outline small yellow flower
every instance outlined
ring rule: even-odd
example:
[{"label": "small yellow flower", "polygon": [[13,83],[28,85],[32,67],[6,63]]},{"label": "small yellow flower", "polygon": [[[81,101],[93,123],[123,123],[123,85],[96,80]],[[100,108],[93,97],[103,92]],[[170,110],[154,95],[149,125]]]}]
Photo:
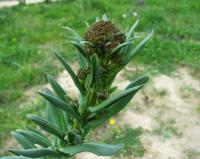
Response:
[{"label": "small yellow flower", "polygon": [[109,120],[109,124],[111,125],[115,125],[116,124],[116,120],[112,118],[112,119]]}]

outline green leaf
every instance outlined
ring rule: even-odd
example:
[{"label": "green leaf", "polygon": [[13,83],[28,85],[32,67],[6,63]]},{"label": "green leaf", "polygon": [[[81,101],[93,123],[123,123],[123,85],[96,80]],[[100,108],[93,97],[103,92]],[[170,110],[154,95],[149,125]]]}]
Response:
[{"label": "green leaf", "polygon": [[[88,130],[86,129],[95,128],[97,127],[106,121],[111,117],[116,114],[124,108],[130,101],[137,92],[138,91],[140,90],[138,89],[137,89],[134,91],[129,95],[123,98],[109,107],[105,109],[105,113],[106,112],[108,113],[102,117],[98,119],[94,119],[88,122],[85,126],[86,131]],[[142,76],[133,81],[127,86],[125,90],[136,87],[136,86],[140,86],[144,85],[148,80],[149,78],[146,76]],[[141,88],[143,87],[139,87]]]},{"label": "green leaf", "polygon": [[43,129],[50,133],[56,135],[54,136],[58,136],[60,139],[64,139],[65,134],[64,133],[64,132],[57,127],[51,123],[35,115],[31,114],[27,115],[27,117],[38,125]]},{"label": "green leaf", "polygon": [[100,18],[98,17],[97,16],[95,21],[97,22],[100,22]]},{"label": "green leaf", "polygon": [[145,38],[145,39],[138,44],[134,49],[124,56],[126,56],[126,58],[124,62],[124,67],[127,63],[128,64],[129,61],[141,50],[151,37],[153,35],[153,31],[146,37]]},{"label": "green leaf", "polygon": [[[92,128],[93,129],[97,127],[102,124],[114,115],[116,114],[124,108],[130,101],[137,92],[140,89],[137,89],[134,91],[129,95],[119,100],[115,103],[113,104],[109,107],[105,109],[105,113],[106,112],[108,113],[102,117],[101,117],[97,119],[93,119],[87,122],[87,123],[84,127],[86,131],[86,132],[90,129]],[[149,78],[147,76],[143,76],[139,78],[138,78],[130,83],[126,88],[125,90],[132,88],[136,86],[140,86],[144,84],[148,81]]]},{"label": "green leaf", "polygon": [[139,22],[139,18],[133,25],[129,31],[127,35],[127,37],[126,41],[128,41],[131,37],[132,39],[133,32],[134,34],[135,29],[137,26]]},{"label": "green leaf", "polygon": [[83,55],[78,51],[77,52],[77,57],[79,62],[80,68],[87,68],[87,62]]},{"label": "green leaf", "polygon": [[86,132],[90,129],[92,128],[93,129],[97,127],[102,124],[110,118],[113,116],[108,114],[104,116],[97,119],[94,119],[90,121],[88,121],[84,127],[84,128],[86,131]]},{"label": "green leaf", "polygon": [[51,85],[51,86],[58,97],[64,101],[67,100],[65,98],[66,94],[64,90],[56,81],[52,76],[48,75],[47,74],[47,78]]},{"label": "green leaf", "polygon": [[77,42],[73,41],[71,41],[71,43],[78,51],[84,58],[86,54],[81,44]]},{"label": "green leaf", "polygon": [[21,155],[27,157],[35,158],[47,156],[52,157],[58,157],[62,156],[60,152],[59,154],[59,152],[49,148],[39,148],[35,149],[21,150],[11,149],[8,150],[16,155]]},{"label": "green leaf", "polygon": [[94,85],[94,86],[98,87],[99,79],[99,63],[98,58],[96,54],[94,54],[91,58],[92,65],[91,68],[91,78],[90,85]]},{"label": "green leaf", "polygon": [[140,89],[142,86],[137,86],[129,89],[125,90],[124,90],[120,93],[116,95],[111,97],[104,101],[100,104],[94,107],[89,107],[90,112],[94,113],[95,111],[95,113],[102,110],[102,109],[110,106],[115,103],[116,103],[121,100],[127,96]]},{"label": "green leaf", "polygon": [[19,133],[17,132],[13,132],[11,133],[12,135],[24,149],[28,149],[35,148],[34,144],[30,142],[31,141]]},{"label": "green leaf", "polygon": [[91,25],[86,21],[85,20],[86,27],[89,27]]},{"label": "green leaf", "polygon": [[78,78],[74,72],[71,68],[69,64],[67,62],[58,52],[54,51],[54,53],[61,62],[67,71],[70,75],[73,80],[74,83],[79,90],[82,94],[85,94],[85,89],[82,87],[80,82]]},{"label": "green leaf", "polygon": [[[109,113],[108,114],[112,115],[112,116],[116,114],[124,108],[130,101],[137,92],[138,90],[139,92],[139,89],[135,91],[126,97],[117,102],[107,109],[105,110]],[[142,76],[138,78],[130,83],[125,89],[126,90],[137,87],[139,86],[141,89],[143,85],[147,82],[149,78],[146,76]]]},{"label": "green leaf", "polygon": [[42,133],[35,129],[29,126],[27,126],[27,130],[37,134],[41,136],[47,137],[42,134]]},{"label": "green leaf", "polygon": [[85,41],[81,41],[80,43],[81,45],[85,45],[94,46],[91,42],[87,41],[83,40]]},{"label": "green leaf", "polygon": [[[134,90],[136,91],[134,91],[125,97],[115,103],[111,106],[109,107],[105,110],[108,114],[113,116],[122,110],[131,100],[134,96],[142,87],[143,86],[135,86],[139,88]],[[134,86],[133,89],[135,88]],[[128,89],[129,90],[132,88]]]},{"label": "green leaf", "polygon": [[57,107],[71,114],[77,119],[80,120],[80,116],[78,114],[73,108],[74,107],[71,107],[68,103],[64,102],[58,98],[54,96],[44,93],[42,93],[40,92],[39,94],[49,101],[49,102],[53,104],[53,106]]},{"label": "green leaf", "polygon": [[110,87],[112,88],[108,89],[108,93],[110,94],[117,90],[117,89],[116,85],[115,87]]},{"label": "green leaf", "polygon": [[111,51],[111,56],[120,51],[120,50],[128,45],[129,45],[133,42],[131,41],[127,41],[129,42],[125,42],[119,45]]},{"label": "green leaf", "polygon": [[106,14],[103,14],[102,19],[102,20],[106,22],[110,20],[109,19]]},{"label": "green leaf", "polygon": [[59,150],[62,152],[70,155],[74,155],[81,152],[90,152],[95,154],[99,156],[109,156],[113,155],[119,151],[119,150],[123,148],[123,144],[113,145],[105,144],[89,143],[85,143],[80,145],[74,146],[70,146]]},{"label": "green leaf", "polygon": [[126,88],[127,89],[131,88],[136,86],[145,84],[149,79],[149,77],[147,76],[142,76],[132,81]]},{"label": "green leaf", "polygon": [[43,134],[42,136],[36,133],[30,131],[24,130],[17,130],[15,131],[29,139],[32,143],[40,145],[44,147],[48,147],[52,145],[51,144],[47,137],[46,138]]},{"label": "green leaf", "polygon": [[78,39],[80,42],[82,38],[75,30],[74,30],[69,27],[62,27],[65,29],[74,37]]},{"label": "green leaf", "polygon": [[20,156],[4,156],[6,157],[1,157],[1,159],[30,159],[32,158]]},{"label": "green leaf", "polygon": [[[47,120],[54,123],[57,126],[64,131],[68,130],[67,129],[67,118],[66,120],[64,116],[63,112],[64,113],[60,108],[56,107],[51,103],[47,101],[46,106],[46,112]],[[52,95],[52,92],[48,89],[46,89],[46,93],[50,95]],[[67,113],[66,116],[69,116]]]},{"label": "green leaf", "polygon": [[[141,87],[138,89],[137,89],[128,95],[122,98],[107,108],[104,109],[104,111],[106,114],[104,116],[97,119],[95,119],[88,121],[84,128],[86,132],[87,133],[91,128],[93,129],[104,123],[106,121],[113,116],[123,109],[130,101],[137,92],[141,88],[142,88],[141,84],[139,87]],[[131,88],[136,88],[132,86]],[[128,89],[128,85],[127,88],[125,89]],[[136,79],[135,81],[137,81]]]},{"label": "green leaf", "polygon": [[[28,126],[27,125],[27,129],[32,132],[42,136],[44,136],[42,133],[35,129]],[[56,145],[58,140],[60,140],[57,136],[53,136],[53,139],[50,141],[52,141],[51,143],[55,148],[55,144]],[[46,137],[46,136],[45,135],[45,137]]]},{"label": "green leaf", "polygon": [[64,131],[67,130],[67,125],[64,116],[62,112],[63,111],[58,108],[52,105],[51,103],[47,102],[46,107],[46,113],[47,119],[48,121],[53,123],[54,125],[58,127],[62,130]]}]

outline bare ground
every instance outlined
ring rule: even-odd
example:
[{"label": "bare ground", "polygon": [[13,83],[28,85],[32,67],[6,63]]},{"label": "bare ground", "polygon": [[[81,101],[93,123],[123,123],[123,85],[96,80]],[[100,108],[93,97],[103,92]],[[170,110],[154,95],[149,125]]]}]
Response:
[{"label": "bare ground", "polygon": [[[200,157],[200,122],[199,124],[200,115],[196,108],[200,105],[200,80],[193,78],[190,74],[188,69],[184,68],[176,71],[177,72],[170,76],[160,74],[160,75],[153,77],[143,90],[143,91],[138,94],[132,102],[126,111],[125,111],[120,115],[124,122],[134,128],[141,127],[147,131],[143,134],[142,139],[143,144],[146,150],[146,152],[143,159],[196,159]],[[160,133],[154,133],[154,130],[160,130]],[[171,137],[166,137],[168,132],[170,136]],[[168,121],[173,121],[171,123]]]}]

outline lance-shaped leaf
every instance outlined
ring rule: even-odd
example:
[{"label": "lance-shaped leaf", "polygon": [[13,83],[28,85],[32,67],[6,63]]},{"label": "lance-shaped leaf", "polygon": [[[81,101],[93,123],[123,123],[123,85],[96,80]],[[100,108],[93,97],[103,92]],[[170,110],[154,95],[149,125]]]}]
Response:
[{"label": "lance-shaped leaf", "polygon": [[109,21],[109,19],[106,14],[103,14],[102,19],[102,20],[106,22],[107,21]]},{"label": "lance-shaped leaf", "polygon": [[46,105],[46,113],[47,119],[50,123],[51,122],[55,125],[61,129],[65,131],[66,129],[67,131],[67,122],[65,121],[64,114],[61,112],[63,111],[53,105],[49,102],[47,102]]},{"label": "lance-shaped leaf", "polygon": [[153,31],[146,37],[145,38],[145,39],[140,42],[134,49],[124,56],[126,56],[126,58],[124,62],[124,67],[127,63],[128,64],[129,61],[141,50],[151,37],[153,35]]},{"label": "lance-shaped leaf", "polygon": [[69,27],[62,27],[65,29],[74,37],[78,39],[77,40],[81,41],[82,37],[74,30]]},{"label": "lance-shaped leaf", "polygon": [[105,122],[113,116],[122,110],[130,101],[136,93],[139,90],[136,90],[136,91],[129,95],[125,97],[119,101],[113,104],[109,107],[105,109],[105,113],[106,111],[107,113],[105,116],[101,117],[98,119],[94,119],[90,121],[86,124],[84,128],[85,128],[85,133],[88,134],[86,133],[90,130],[88,129],[93,129],[99,126]]},{"label": "lance-shaped leaf", "polygon": [[71,146],[58,150],[60,151],[67,154],[72,155],[74,155],[81,152],[90,152],[95,154],[99,156],[109,156],[113,155],[119,151],[119,150],[123,148],[124,145],[123,144],[113,145],[105,144],[89,143],[85,143],[80,145],[75,146]]},{"label": "lance-shaped leaf", "polygon": [[80,120],[80,116],[78,114],[73,108],[73,107],[68,104],[69,103],[64,102],[58,98],[54,96],[44,93],[42,93],[40,92],[39,94],[49,101],[51,103],[56,107],[57,107],[69,113],[77,119]]},{"label": "lance-shaped leaf", "polygon": [[1,159],[32,159],[30,157],[16,156],[4,156],[6,157],[1,157]]},{"label": "lance-shaped leaf", "polygon": [[135,29],[137,26],[139,22],[139,18],[133,25],[129,31],[127,35],[127,37],[126,41],[128,41],[131,37],[132,39],[133,32],[134,34]]},{"label": "lance-shaped leaf", "polygon": [[64,90],[56,81],[52,76],[48,75],[47,74],[47,78],[51,85],[51,86],[58,97],[64,101],[67,99],[65,99],[66,95],[66,94]]},{"label": "lance-shaped leaf", "polygon": [[108,93],[110,94],[116,91],[118,87],[114,86],[115,87],[110,87],[112,88],[108,89]]},{"label": "lance-shaped leaf", "polygon": [[113,116],[114,115],[121,111],[130,101],[134,96],[143,86],[148,80],[148,77],[143,76],[139,78],[138,78],[130,83],[125,89],[126,90],[137,87],[141,87],[138,89],[137,89],[134,91],[129,95],[117,102],[110,107],[105,110],[107,113]]},{"label": "lance-shaped leaf", "polygon": [[28,149],[35,148],[34,144],[30,142],[31,141],[19,133],[17,132],[13,132],[11,133],[12,135],[24,149]]},{"label": "lance-shaped leaf", "polygon": [[119,100],[107,108],[106,108],[103,110],[107,113],[104,116],[97,119],[93,119],[87,122],[87,123],[84,128],[85,128],[86,133],[86,135],[90,128],[92,128],[93,129],[97,127],[102,124],[110,118],[122,110],[130,101],[140,88],[142,88],[142,86],[147,80],[147,78],[143,77],[145,78],[140,77],[142,78],[139,78],[135,80],[128,85],[125,90],[128,89],[133,88],[131,87],[135,88],[135,86],[139,86],[139,89],[137,89],[130,94]]},{"label": "lance-shaped leaf", "polygon": [[43,134],[42,136],[36,133],[26,130],[19,130],[15,131],[22,135],[29,139],[32,143],[40,145],[44,147],[48,147],[52,145],[51,144],[47,137],[46,138]]},{"label": "lance-shaped leaf", "polygon": [[83,55],[78,51],[77,52],[77,57],[79,62],[80,68],[87,68],[87,62]]},{"label": "lance-shaped leaf", "polygon": [[42,133],[35,129],[29,126],[27,126],[27,130],[37,134],[41,136],[47,137],[42,134]]},{"label": "lance-shaped leaf", "polygon": [[85,126],[84,127],[84,128],[86,132],[86,134],[89,130],[90,129],[92,128],[93,129],[97,127],[106,121],[113,116],[109,114],[106,114],[105,116],[95,119],[92,120],[87,122]]},{"label": "lance-shaped leaf", "polygon": [[88,28],[90,25],[86,20],[85,23]]},{"label": "lance-shaped leaf", "polygon": [[147,76],[142,76],[132,81],[126,88],[127,89],[131,88],[136,86],[145,84],[149,79],[149,77]]},{"label": "lance-shaped leaf", "polygon": [[132,93],[128,95],[123,98],[120,98],[122,99],[117,101],[117,102],[113,104],[109,107],[104,109],[104,110],[106,113],[104,116],[97,119],[92,119],[94,120],[88,121],[89,122],[85,125],[84,129],[85,128],[86,133],[90,130],[88,129],[92,129],[96,128],[105,122],[113,116],[122,110],[130,101],[137,92],[139,89],[136,90],[132,92]]},{"label": "lance-shaped leaf", "polygon": [[[117,102],[115,103],[111,106],[104,110],[107,112],[107,113],[113,116],[119,112],[123,109],[124,109],[124,108],[131,100],[134,96],[142,87],[143,86],[135,86],[139,88],[137,89],[128,95],[123,98]],[[134,86],[133,88],[135,88]]]},{"label": "lance-shaped leaf", "polygon": [[119,45],[111,51],[111,56],[115,56],[113,55],[115,54],[128,45],[129,45],[133,42],[131,41],[127,41],[129,42],[125,42]]},{"label": "lance-shaped leaf", "polygon": [[70,75],[73,80],[74,83],[77,87],[79,91],[83,94],[85,94],[85,90],[82,86],[78,78],[70,66],[67,62],[58,52],[54,51],[54,53],[61,62],[67,71]]},{"label": "lance-shaped leaf", "polygon": [[[47,100],[46,107],[46,114],[47,120],[53,123],[61,129],[65,131],[67,130],[67,120],[66,120],[62,111],[60,108],[56,107],[53,104],[48,101]],[[50,95],[52,95],[52,92],[48,89],[46,89],[46,93]],[[67,113],[66,115],[68,115]]]},{"label": "lance-shaped leaf", "polygon": [[79,51],[81,55],[85,57],[86,54],[81,44],[77,42],[73,41],[71,41],[71,44]]},{"label": "lance-shaped leaf", "polygon": [[104,108],[111,106],[111,105],[116,103],[124,98],[128,96],[134,92],[140,89],[141,87],[142,86],[137,86],[129,89],[125,90],[124,90],[120,93],[107,99],[108,100],[103,101],[100,105],[92,107],[89,107],[90,112],[94,112],[92,113],[96,112],[95,113],[102,110]]},{"label": "lance-shaped leaf", "polygon": [[11,149],[8,150],[16,155],[20,155],[19,156],[21,155],[27,157],[35,158],[48,156],[51,157],[59,157],[61,156],[61,152],[60,154],[59,152],[49,148],[39,148],[35,149],[21,150]]},{"label": "lance-shaped leaf", "polygon": [[95,22],[100,22],[100,18],[98,17],[97,16]]},{"label": "lance-shaped leaf", "polygon": [[[46,107],[46,116],[48,121],[51,122],[62,130],[65,131],[67,130],[67,122],[65,118],[64,119],[64,115],[62,111],[62,110],[57,107],[56,107],[49,102],[47,100]],[[67,113],[66,115],[68,115]]]},{"label": "lance-shaped leaf", "polygon": [[65,135],[63,131],[54,125],[52,123],[45,120],[40,117],[37,116],[32,114],[28,114],[30,115],[27,115],[27,117],[38,125],[43,129],[52,134],[60,138],[61,139],[63,139]]},{"label": "lance-shaped leaf", "polygon": [[99,63],[98,58],[96,54],[94,54],[91,58],[92,63],[91,70],[91,78],[90,85],[95,85],[97,87],[98,86],[99,78]]}]

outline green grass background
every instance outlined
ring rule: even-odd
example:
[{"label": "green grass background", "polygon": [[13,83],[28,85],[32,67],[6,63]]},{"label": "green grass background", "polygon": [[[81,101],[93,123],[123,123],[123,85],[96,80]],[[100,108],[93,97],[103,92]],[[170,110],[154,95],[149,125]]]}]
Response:
[{"label": "green grass background", "polygon": [[[67,34],[62,28],[62,26],[69,26],[75,29],[82,35],[86,26],[85,22],[92,23],[97,16],[101,16],[105,13],[112,18],[115,23],[125,30],[129,27],[136,21],[137,17],[133,16],[133,12],[137,12],[140,23],[137,29],[138,32],[149,32],[153,29],[155,33],[153,37],[140,54],[131,63],[144,64],[148,67],[148,72],[169,73],[178,67],[187,66],[196,71],[200,71],[200,5],[200,1],[196,0],[146,0],[143,5],[138,4],[136,0],[69,0],[63,2],[43,4],[26,5],[20,5],[15,7],[0,9],[0,136],[3,144],[4,139],[8,136],[9,131],[19,127],[23,127],[26,123],[25,116],[26,112],[38,111],[34,104],[21,107],[21,103],[26,100],[24,96],[24,92],[35,85],[41,84],[46,82],[45,77],[45,73],[56,75],[62,69],[51,53],[52,48],[58,48],[68,60],[73,61],[75,58],[74,51],[67,41]],[[122,18],[124,13],[128,17]]]}]

